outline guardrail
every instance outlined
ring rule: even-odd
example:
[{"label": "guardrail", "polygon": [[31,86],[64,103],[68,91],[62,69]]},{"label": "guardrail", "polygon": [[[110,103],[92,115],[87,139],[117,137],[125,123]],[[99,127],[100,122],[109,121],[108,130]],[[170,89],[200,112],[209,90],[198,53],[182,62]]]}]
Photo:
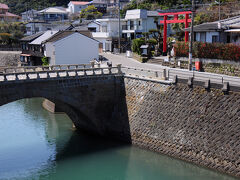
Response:
[{"label": "guardrail", "polygon": [[179,69],[169,68],[167,73],[168,75],[168,79],[173,81],[174,83],[177,79],[181,79],[189,81],[195,81],[207,83],[212,84],[223,85],[227,83],[229,87],[230,86],[240,87],[240,78],[238,77],[224,75],[211,73],[194,71],[191,71]]},{"label": "guardrail", "polygon": [[105,74],[111,75],[122,74],[121,68],[121,64],[116,67],[94,68],[80,68],[70,69],[72,68],[64,69],[57,69],[45,70],[43,69],[39,71],[26,71],[20,72],[4,73],[0,75],[0,81],[11,81],[28,80],[32,80],[30,79],[37,80],[51,78],[71,77],[81,76],[96,75],[107,75]]}]

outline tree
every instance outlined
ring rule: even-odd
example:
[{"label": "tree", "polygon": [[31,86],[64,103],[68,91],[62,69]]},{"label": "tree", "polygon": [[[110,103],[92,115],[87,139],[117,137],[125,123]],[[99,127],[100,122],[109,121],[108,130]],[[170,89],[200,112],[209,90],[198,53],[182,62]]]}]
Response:
[{"label": "tree", "polygon": [[99,18],[101,18],[103,14],[97,10],[97,8],[93,5],[91,5],[81,11],[80,14],[80,19],[84,18],[88,20]]}]

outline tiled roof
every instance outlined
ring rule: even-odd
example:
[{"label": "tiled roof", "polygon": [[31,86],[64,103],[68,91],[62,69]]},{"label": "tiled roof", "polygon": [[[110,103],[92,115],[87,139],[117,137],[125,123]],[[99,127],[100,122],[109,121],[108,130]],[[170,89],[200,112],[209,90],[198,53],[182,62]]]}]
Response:
[{"label": "tiled roof", "polygon": [[89,4],[89,2],[83,1],[70,1],[72,4],[77,5],[85,5]]},{"label": "tiled roof", "polygon": [[44,13],[49,14],[47,13],[52,14],[50,13],[59,14],[67,14],[66,8],[60,7],[51,7],[44,9],[38,12],[40,13]]},{"label": "tiled roof", "polygon": [[27,36],[21,39],[21,41],[32,41],[42,35],[44,32],[39,32],[41,33],[37,33],[33,35]]},{"label": "tiled roof", "polygon": [[64,38],[75,33],[79,33],[92,39],[93,39],[90,31],[60,31],[45,41],[43,42],[55,42]]},{"label": "tiled roof", "polygon": [[[197,32],[198,32],[215,31],[219,29],[219,24],[221,27],[221,29],[236,28],[240,28],[240,16],[236,16],[234,17],[218,21],[205,23],[198,25],[194,26],[194,31]],[[189,28],[185,29],[189,31],[191,29]]]},{"label": "tiled roof", "polygon": [[43,34],[30,43],[30,44],[37,45],[41,45],[44,41],[48,39],[58,32],[59,31],[54,31],[51,30],[47,31]]},{"label": "tiled roof", "polygon": [[0,17],[12,17],[20,19],[21,17],[17,15],[7,12],[4,14],[0,14]]},{"label": "tiled roof", "polygon": [[0,9],[9,9],[8,5],[0,3]]}]

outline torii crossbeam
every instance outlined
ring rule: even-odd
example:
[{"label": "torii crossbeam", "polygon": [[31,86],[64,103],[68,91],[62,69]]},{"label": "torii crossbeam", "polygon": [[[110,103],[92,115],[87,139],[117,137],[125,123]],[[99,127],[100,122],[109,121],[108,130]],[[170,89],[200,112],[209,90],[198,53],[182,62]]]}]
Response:
[{"label": "torii crossbeam", "polygon": [[[167,51],[167,24],[176,23],[185,23],[185,28],[187,28],[189,27],[189,23],[191,23],[191,19],[189,18],[189,14],[192,14],[192,11],[190,10],[185,10],[181,9],[179,10],[172,10],[162,11],[158,11],[158,13],[160,16],[164,16],[164,20],[161,20],[160,23],[163,24],[164,24],[163,44],[163,52],[166,53]],[[185,42],[188,42],[189,38],[189,32],[187,31],[185,31]],[[179,19],[178,15],[185,15],[185,19]],[[172,16],[175,18],[172,20],[168,20],[168,16]]]}]

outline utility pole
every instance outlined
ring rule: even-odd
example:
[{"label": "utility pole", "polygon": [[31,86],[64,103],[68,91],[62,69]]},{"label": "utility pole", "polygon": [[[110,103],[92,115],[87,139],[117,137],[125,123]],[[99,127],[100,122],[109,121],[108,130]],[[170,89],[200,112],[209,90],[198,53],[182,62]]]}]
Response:
[{"label": "utility pole", "polygon": [[221,1],[219,0],[218,4],[219,2],[219,22],[221,19]]},{"label": "utility pole", "polygon": [[120,16],[120,0],[118,0],[118,27],[119,25],[118,30],[119,31],[118,38],[118,49],[120,54],[121,48],[121,26],[120,28],[121,24],[120,19],[121,21]]},{"label": "utility pole", "polygon": [[192,0],[192,14],[191,27],[190,34],[191,32],[189,47],[189,61],[188,68],[191,72],[192,68],[192,51],[193,47],[194,33],[193,29],[194,23],[195,6],[195,0]]}]

